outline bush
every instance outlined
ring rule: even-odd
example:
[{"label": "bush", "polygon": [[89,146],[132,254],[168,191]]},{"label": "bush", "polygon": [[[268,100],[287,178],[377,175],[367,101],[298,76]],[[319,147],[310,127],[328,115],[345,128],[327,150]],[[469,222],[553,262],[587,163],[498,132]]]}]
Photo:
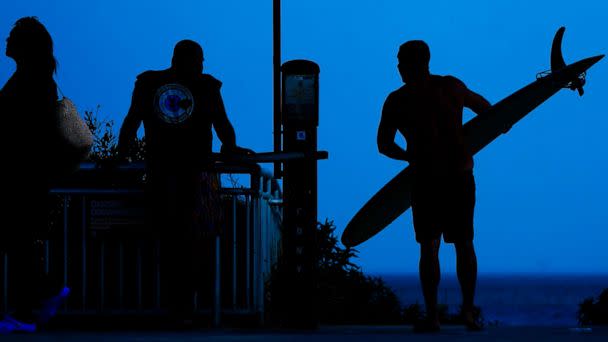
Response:
[{"label": "bush", "polygon": [[[358,251],[352,248],[344,248],[339,245],[335,232],[336,228],[332,221],[327,221],[317,224],[315,252],[317,263],[316,311],[320,324],[342,324],[379,325],[412,324],[424,318],[424,311],[422,306],[417,303],[403,307],[394,291],[379,277],[366,276],[352,260],[357,257]],[[283,289],[288,288],[287,275],[279,264],[272,272],[270,282],[267,287],[267,307],[271,322],[278,323],[281,319],[286,308],[280,304]],[[463,324],[461,313],[449,314],[447,305],[439,305],[440,321],[445,324]],[[480,309],[476,307],[477,320],[484,323]]]},{"label": "bush", "polygon": [[317,300],[321,307],[318,308],[320,322],[327,324],[399,324],[402,320],[402,311],[400,303],[395,293],[385,283],[380,277],[365,276],[358,266],[351,262],[351,258],[356,258],[358,253],[355,249],[339,247],[337,238],[334,233],[336,228],[332,221],[326,221],[317,225],[317,239],[318,277]]},{"label": "bush", "polygon": [[[90,161],[102,164],[106,162],[114,161],[117,157],[117,152],[116,148],[118,140],[114,131],[114,122],[110,120],[99,119],[99,105],[96,111],[85,111],[84,116],[84,120],[94,137],[94,141],[89,158]],[[145,148],[145,137],[135,139],[131,145],[127,157],[130,162],[144,160]]]},{"label": "bush", "polygon": [[608,288],[605,288],[596,300],[593,298],[588,298],[579,304],[579,309],[577,314],[578,318],[579,325],[608,325]]}]

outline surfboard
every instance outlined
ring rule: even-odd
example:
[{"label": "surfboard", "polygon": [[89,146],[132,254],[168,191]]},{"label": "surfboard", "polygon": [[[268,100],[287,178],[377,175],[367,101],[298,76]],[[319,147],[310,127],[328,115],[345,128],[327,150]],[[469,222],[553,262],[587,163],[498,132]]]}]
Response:
[{"label": "surfboard", "polygon": [[[474,155],[508,130],[533,110],[563,88],[577,89],[582,96],[585,72],[605,55],[600,55],[584,59],[566,66],[561,51],[561,44],[565,28],[561,27],[557,32],[553,41],[551,56],[551,71],[542,73],[537,76],[537,80],[524,87],[498,102],[483,116],[477,116],[469,121],[463,126],[466,142]],[[366,241],[380,232],[408,209],[411,205],[410,193],[412,186],[411,168],[406,167],[373,196],[355,215],[347,225],[341,237],[342,243],[348,247],[354,247]]]}]

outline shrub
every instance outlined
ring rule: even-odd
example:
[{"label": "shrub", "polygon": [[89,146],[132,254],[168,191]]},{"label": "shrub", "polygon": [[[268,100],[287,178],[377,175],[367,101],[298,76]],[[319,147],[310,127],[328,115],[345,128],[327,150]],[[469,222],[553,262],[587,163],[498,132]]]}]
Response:
[{"label": "shrub", "polygon": [[[102,163],[115,160],[117,156],[117,152],[116,147],[118,140],[114,131],[114,120],[99,119],[99,105],[96,111],[85,111],[84,118],[86,124],[93,134],[94,138],[94,142],[89,159],[94,162],[98,163]],[[127,157],[129,161],[140,161],[144,160],[145,148],[145,136],[137,139],[131,144]]]},{"label": "shrub", "polygon": [[321,305],[318,309],[320,322],[328,324],[399,324],[402,320],[402,311],[400,303],[395,293],[385,283],[380,277],[373,277],[365,275],[351,259],[357,257],[357,250],[350,248],[343,248],[339,246],[337,238],[334,233],[336,228],[332,221],[327,220],[323,223],[317,223],[317,261],[318,273],[317,302]]},{"label": "shrub", "polygon": [[577,314],[578,318],[579,325],[608,325],[608,287],[601,292],[601,293],[597,299],[591,298],[587,298],[579,304],[579,309]]},{"label": "shrub", "polygon": [[[335,232],[336,227],[332,221],[327,221],[317,224],[315,252],[317,270],[316,307],[318,322],[322,324],[374,324],[378,325],[405,324],[412,324],[420,320],[424,317],[423,307],[417,303],[403,307],[394,291],[379,277],[366,276],[352,260],[357,257],[358,251],[352,248],[344,248],[339,245]],[[283,292],[288,286],[287,276],[281,265],[277,265],[271,275],[270,282],[267,287],[267,307],[271,322],[280,323],[284,312],[288,308],[282,305],[281,298],[287,298]],[[447,305],[439,305],[440,319],[445,324],[463,324],[461,313],[449,314]],[[480,322],[484,323],[480,309],[476,308],[475,314]]]}]

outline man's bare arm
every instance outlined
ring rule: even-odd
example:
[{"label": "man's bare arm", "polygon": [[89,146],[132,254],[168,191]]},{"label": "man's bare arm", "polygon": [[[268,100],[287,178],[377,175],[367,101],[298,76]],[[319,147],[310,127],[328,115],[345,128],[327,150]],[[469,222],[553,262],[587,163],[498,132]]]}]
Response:
[{"label": "man's bare arm", "polygon": [[119,160],[123,160],[127,158],[129,150],[137,136],[137,132],[142,121],[142,114],[140,108],[141,99],[140,98],[140,90],[136,82],[133,94],[130,108],[124,120],[120,130],[117,148],[117,155]]},{"label": "man's bare arm", "polygon": [[380,122],[377,135],[377,143],[379,152],[387,157],[398,160],[409,161],[409,153],[394,142],[397,131],[397,128],[390,121],[388,112],[385,105]]},{"label": "man's bare arm", "polygon": [[479,115],[483,115],[491,108],[491,104],[482,96],[472,91],[465,87],[464,88],[464,106],[472,110],[475,114]]},{"label": "man's bare arm", "polygon": [[222,98],[220,95],[217,101],[216,113],[214,114],[214,118],[213,125],[218,137],[222,143],[222,148],[226,148],[231,149],[236,147],[236,135],[234,129],[227,116]]},{"label": "man's bare arm", "polygon": [[[478,94],[472,91],[465,87],[464,88],[464,94],[465,104],[464,102],[465,107],[469,108],[478,115],[485,115],[492,106],[485,98]],[[513,126],[504,126],[502,132],[507,133],[511,128]]]},{"label": "man's bare arm", "polygon": [[221,151],[226,153],[249,154],[255,154],[253,150],[237,146],[236,141],[236,135],[234,129],[227,116],[224,104],[220,94],[217,101],[218,101],[215,115],[213,125],[218,137],[222,143]]}]

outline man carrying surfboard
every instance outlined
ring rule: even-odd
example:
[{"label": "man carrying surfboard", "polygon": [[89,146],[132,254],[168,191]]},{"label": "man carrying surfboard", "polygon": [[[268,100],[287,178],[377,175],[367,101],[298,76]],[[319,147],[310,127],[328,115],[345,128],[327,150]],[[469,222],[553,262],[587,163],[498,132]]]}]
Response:
[{"label": "man carrying surfboard", "polygon": [[[426,307],[427,319],[414,327],[418,331],[438,331],[440,326],[437,308],[437,293],[440,276],[438,253],[442,234],[446,243],[454,243],[457,257],[457,274],[461,288],[463,300],[462,308],[466,327],[472,330],[478,330],[482,327],[476,322],[474,312],[474,296],[477,274],[477,264],[473,241],[473,217],[475,201],[475,188],[472,153],[467,146],[463,130],[462,117],[463,108],[467,107],[480,116],[492,106],[481,96],[471,91],[456,77],[433,75],[429,72],[430,50],[425,41],[413,40],[400,45],[398,56],[398,70],[405,84],[388,96],[384,104],[377,139],[379,151],[390,158],[407,161],[412,169],[413,181],[411,197],[416,240],[421,245],[419,268],[420,278]],[[394,141],[397,131],[406,139],[407,151],[397,145]]]}]

